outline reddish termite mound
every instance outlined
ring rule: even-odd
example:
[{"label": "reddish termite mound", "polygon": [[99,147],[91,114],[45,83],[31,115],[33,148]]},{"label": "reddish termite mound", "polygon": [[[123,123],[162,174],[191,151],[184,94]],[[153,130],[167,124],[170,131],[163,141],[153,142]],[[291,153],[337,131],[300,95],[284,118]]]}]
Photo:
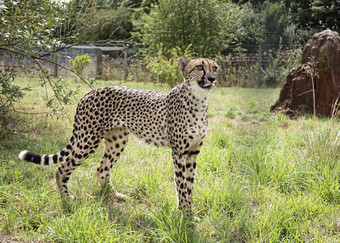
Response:
[{"label": "reddish termite mound", "polygon": [[340,86],[340,38],[339,33],[328,30],[315,34],[307,43],[303,51],[302,56],[296,68],[292,69],[288,74],[280,92],[279,98],[275,104],[269,109],[273,112],[278,112],[286,114],[292,117],[298,116],[302,112],[306,112],[331,117],[336,109],[338,111]]}]

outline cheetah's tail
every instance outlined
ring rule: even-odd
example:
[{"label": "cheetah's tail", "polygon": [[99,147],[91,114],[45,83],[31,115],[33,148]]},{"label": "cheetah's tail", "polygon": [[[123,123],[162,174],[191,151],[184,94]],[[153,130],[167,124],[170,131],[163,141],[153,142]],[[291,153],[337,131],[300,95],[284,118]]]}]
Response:
[{"label": "cheetah's tail", "polygon": [[70,153],[71,149],[70,150],[71,146],[69,145],[63,149],[59,152],[55,154],[50,155],[44,154],[40,154],[25,150],[25,151],[20,152],[19,156],[18,157],[23,160],[37,164],[42,165],[50,165],[59,163],[65,160]]}]

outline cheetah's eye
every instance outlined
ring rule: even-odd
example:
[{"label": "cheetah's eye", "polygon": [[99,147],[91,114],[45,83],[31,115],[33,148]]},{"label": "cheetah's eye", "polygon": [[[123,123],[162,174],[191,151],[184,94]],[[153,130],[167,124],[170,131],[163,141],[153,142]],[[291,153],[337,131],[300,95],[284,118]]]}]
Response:
[{"label": "cheetah's eye", "polygon": [[213,69],[214,72],[216,72],[218,68],[217,66],[214,66]]},{"label": "cheetah's eye", "polygon": [[196,66],[197,70],[201,70],[199,71],[203,70],[203,66],[202,65],[198,65]]}]

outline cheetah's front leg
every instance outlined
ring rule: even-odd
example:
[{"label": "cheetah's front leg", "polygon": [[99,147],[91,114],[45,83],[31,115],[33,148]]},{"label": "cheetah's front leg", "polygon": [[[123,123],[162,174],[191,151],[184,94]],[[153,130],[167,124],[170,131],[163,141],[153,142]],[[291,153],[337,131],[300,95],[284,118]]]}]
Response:
[{"label": "cheetah's front leg", "polygon": [[189,207],[191,207],[192,201],[192,196],[194,179],[195,175],[196,163],[198,155],[200,151],[201,145],[193,150],[188,151],[186,159],[186,173],[187,193],[187,198]]},{"label": "cheetah's front leg", "polygon": [[174,164],[175,176],[176,189],[177,191],[178,205],[179,209],[190,209],[190,204],[188,204],[188,200],[186,174],[186,154],[174,152],[173,150],[172,155]]}]

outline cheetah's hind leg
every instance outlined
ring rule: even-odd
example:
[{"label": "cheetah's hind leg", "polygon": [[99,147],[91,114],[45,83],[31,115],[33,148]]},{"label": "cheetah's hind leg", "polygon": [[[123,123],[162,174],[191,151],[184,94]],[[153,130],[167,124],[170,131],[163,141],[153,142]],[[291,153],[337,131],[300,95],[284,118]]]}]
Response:
[{"label": "cheetah's hind leg", "polygon": [[[119,158],[121,154],[127,145],[129,132],[127,128],[113,128],[105,134],[104,139],[105,137],[105,151],[101,162],[96,172],[97,177],[103,189],[104,194],[108,190],[113,190],[114,188],[111,183],[111,170],[114,164]],[[126,199],[126,195],[116,192],[115,191],[115,196],[122,199]]]},{"label": "cheetah's hind leg", "polygon": [[[56,179],[58,187],[62,197],[66,198],[73,199],[73,196],[69,194],[68,186],[68,182],[70,178],[72,173],[76,168],[78,166],[91,154],[94,153],[95,150],[99,145],[101,139],[99,138],[90,148],[87,146],[83,146],[78,143],[75,142],[73,148],[72,146],[71,151],[70,153],[65,160],[57,169],[56,172]],[[84,141],[79,141],[82,142]]]}]

